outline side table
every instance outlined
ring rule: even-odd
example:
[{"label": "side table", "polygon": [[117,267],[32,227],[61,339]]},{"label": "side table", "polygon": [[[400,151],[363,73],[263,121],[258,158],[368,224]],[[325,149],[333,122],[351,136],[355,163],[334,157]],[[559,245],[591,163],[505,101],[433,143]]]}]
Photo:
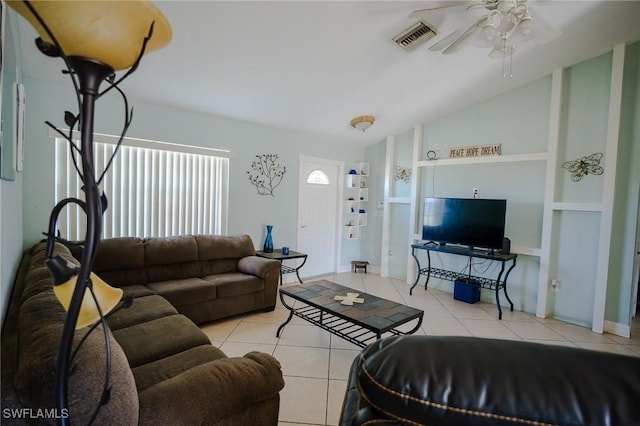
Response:
[{"label": "side table", "polygon": [[[290,250],[288,255],[283,255],[281,249],[274,249],[274,251],[270,253],[266,253],[263,251],[257,251],[256,255],[260,257],[276,260],[280,261],[281,265],[280,276],[280,285],[282,285],[283,279],[283,275],[289,273],[295,273],[299,282],[303,283],[299,275],[299,271],[306,262],[308,254],[303,253]],[[284,265],[283,261],[292,259],[303,259],[302,263],[296,267],[291,267],[287,265]]]}]

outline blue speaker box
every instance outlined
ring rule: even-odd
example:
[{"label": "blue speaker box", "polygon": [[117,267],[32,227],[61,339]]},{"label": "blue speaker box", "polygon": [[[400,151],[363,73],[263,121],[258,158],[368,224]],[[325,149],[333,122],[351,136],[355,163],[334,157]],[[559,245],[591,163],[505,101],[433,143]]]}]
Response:
[{"label": "blue speaker box", "polygon": [[472,304],[478,302],[480,299],[480,288],[475,280],[469,279],[457,279],[454,283],[454,299],[457,300]]}]

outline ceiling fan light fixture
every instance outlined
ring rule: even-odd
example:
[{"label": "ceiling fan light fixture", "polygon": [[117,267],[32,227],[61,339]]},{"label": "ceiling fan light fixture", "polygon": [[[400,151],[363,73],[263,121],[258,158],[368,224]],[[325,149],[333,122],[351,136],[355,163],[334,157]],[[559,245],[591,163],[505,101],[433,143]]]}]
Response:
[{"label": "ceiling fan light fixture", "polygon": [[498,0],[496,8],[500,13],[508,13],[517,6],[517,1],[515,0]]},{"label": "ceiling fan light fixture", "polygon": [[514,54],[516,50],[515,42],[507,37],[508,36],[504,36],[500,39],[494,43],[493,50],[489,54],[489,58],[503,58],[508,57]]},{"label": "ceiling fan light fixture", "polygon": [[501,15],[501,19],[499,24],[497,27],[498,31],[503,34],[508,33],[514,29],[518,23],[518,17],[511,13],[506,14]]},{"label": "ceiling fan light fixture", "polygon": [[514,34],[518,39],[518,40],[525,41],[533,39],[535,36],[535,25],[531,16],[527,11],[523,16],[515,29]]},{"label": "ceiling fan light fixture", "polygon": [[373,125],[374,121],[375,121],[375,117],[370,115],[362,115],[364,116],[359,116],[352,119],[350,123],[352,127],[363,132],[364,132]]},{"label": "ceiling fan light fixture", "polygon": [[475,46],[484,48],[493,46],[497,39],[499,38],[500,34],[492,23],[488,22],[480,27],[481,28],[477,36],[474,41]]}]

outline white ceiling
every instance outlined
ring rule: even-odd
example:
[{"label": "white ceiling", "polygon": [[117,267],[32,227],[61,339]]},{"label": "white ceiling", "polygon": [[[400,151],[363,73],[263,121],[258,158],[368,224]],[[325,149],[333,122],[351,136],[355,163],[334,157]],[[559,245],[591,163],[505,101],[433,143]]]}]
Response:
[{"label": "white ceiling", "polygon": [[[640,1],[591,1],[531,0],[527,3],[544,21],[563,33],[555,41],[542,45],[532,41],[520,45],[512,60],[513,78],[502,78],[502,59],[488,59],[488,50],[468,45],[452,56],[429,51],[429,46],[458,27],[469,26],[479,15],[460,6],[424,15],[425,21],[435,27],[438,36],[409,53],[390,42],[391,38],[415,22],[407,16],[414,10],[453,2],[352,1],[159,1],[155,3],[168,19],[173,29],[173,39],[169,46],[144,57],[139,69],[126,83],[125,90],[131,100],[138,99],[277,127],[321,134],[364,146],[474,103],[549,74],[556,68],[570,65],[608,51],[616,44],[640,39]],[[42,56],[34,46],[35,32],[21,20],[21,34],[23,69],[27,75],[45,80],[64,81],[60,73],[62,61]],[[351,118],[364,114],[376,116],[376,124],[363,134],[349,126]]]}]

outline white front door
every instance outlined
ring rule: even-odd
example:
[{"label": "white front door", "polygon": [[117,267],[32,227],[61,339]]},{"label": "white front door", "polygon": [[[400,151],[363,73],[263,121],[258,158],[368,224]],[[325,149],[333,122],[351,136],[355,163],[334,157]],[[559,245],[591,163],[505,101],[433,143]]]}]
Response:
[{"label": "white front door", "polygon": [[336,270],[336,248],[338,193],[338,180],[341,163],[334,161],[304,157],[300,157],[297,251],[309,254],[304,266],[300,271],[301,276],[310,277],[331,273]]}]

